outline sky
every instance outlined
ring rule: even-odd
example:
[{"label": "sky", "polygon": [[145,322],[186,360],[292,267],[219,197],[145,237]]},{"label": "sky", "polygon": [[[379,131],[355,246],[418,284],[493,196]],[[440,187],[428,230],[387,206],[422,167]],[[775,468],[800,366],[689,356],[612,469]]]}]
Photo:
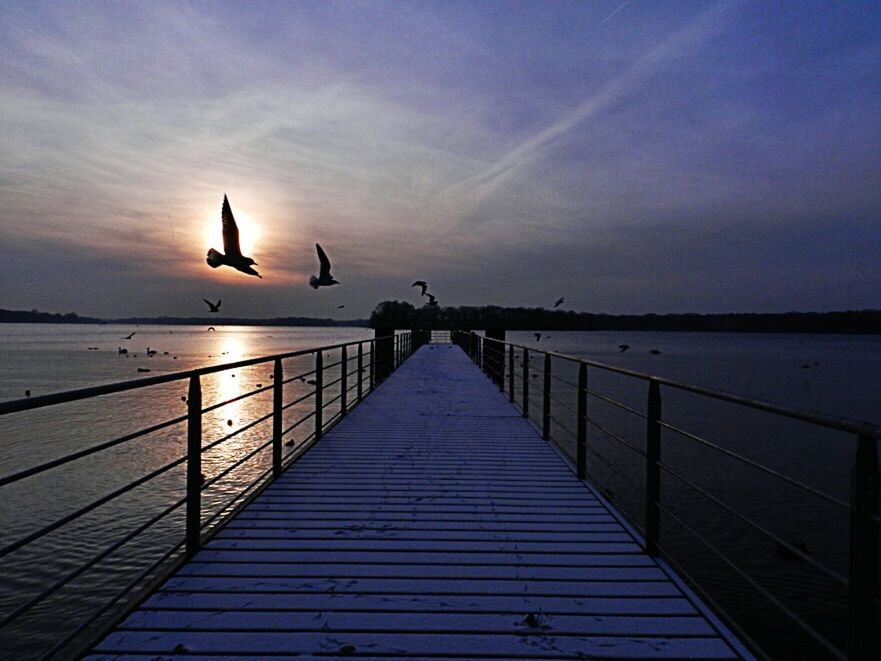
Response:
[{"label": "sky", "polygon": [[[199,316],[208,312],[201,298],[220,299],[228,316],[366,317],[382,299],[423,304],[412,281],[426,279],[441,305],[551,306],[562,295],[568,310],[615,313],[814,311],[881,308],[881,4],[875,1],[619,0],[536,2],[44,2],[3,0],[0,17],[0,307],[103,316]],[[262,279],[205,264],[208,248],[222,249],[219,212],[226,193],[240,228],[243,252],[256,260]],[[327,251],[340,286],[312,290],[306,282],[317,270],[316,241]]]}]

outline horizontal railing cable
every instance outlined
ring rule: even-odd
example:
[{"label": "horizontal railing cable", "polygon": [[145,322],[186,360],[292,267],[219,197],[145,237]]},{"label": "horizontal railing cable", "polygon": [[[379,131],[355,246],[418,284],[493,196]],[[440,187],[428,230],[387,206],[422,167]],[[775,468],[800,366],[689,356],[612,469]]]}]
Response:
[{"label": "horizontal railing cable", "polygon": [[260,393],[270,391],[273,389],[273,385],[269,385],[241,394],[227,400],[213,404],[200,410],[202,414],[208,413],[228,405],[248,398]]},{"label": "horizontal railing cable", "polygon": [[[825,648],[837,658],[844,659],[844,654],[824,636],[815,629],[760,583],[749,575],[720,551],[711,543],[700,535],[677,515],[661,503],[656,503],[660,510],[669,516],[699,541],[728,567],[746,581],[758,592]],[[667,556],[671,555],[660,543],[656,542],[657,547]]]},{"label": "horizontal railing cable", "polygon": [[163,564],[184,546],[186,540],[182,539],[133,579],[108,602],[83,622],[72,632],[41,657],[41,659],[48,659],[52,657],[83,632],[122,598],[128,594],[148,576]]},{"label": "horizontal railing cable", "polygon": [[309,413],[295,422],[282,432],[282,436],[286,435],[297,427],[311,418],[316,414],[314,410]]},{"label": "horizontal railing cable", "polygon": [[274,414],[271,412],[258,418],[242,427],[239,428],[227,435],[209,443],[209,444],[203,446],[201,450],[203,453],[208,450],[212,449],[223,443],[228,441],[235,437],[252,428],[272,418]]},{"label": "horizontal railing cable", "polygon": [[623,403],[608,397],[587,388],[585,392],[589,395],[633,414],[642,419],[646,419],[647,417],[644,413]]},{"label": "horizontal railing cable", "polygon": [[623,445],[631,450],[639,456],[645,458],[645,452],[620,435],[607,428],[591,416],[586,416],[586,421],[595,428],[603,432]]},{"label": "horizontal railing cable", "polygon": [[282,406],[281,409],[283,411],[312,397],[314,396],[317,390],[313,389],[300,397]]},{"label": "horizontal railing cable", "polygon": [[621,479],[640,494],[644,496],[646,492],[644,488],[636,484],[619,469],[615,466],[592,446],[588,445],[587,448],[588,452],[592,453],[596,458]]},{"label": "horizontal railing cable", "polygon": [[81,516],[120,496],[154,478],[186,462],[186,455],[159,468],[112,492],[36,531],[0,549],[0,558],[4,557],[10,553],[52,532]]},{"label": "horizontal railing cable", "polygon": [[0,480],[0,487],[43,472],[81,458],[161,430],[187,420],[187,416],[181,416],[149,427],[85,449],[5,477]]},{"label": "horizontal railing cable", "polygon": [[283,384],[287,384],[297,380],[305,380],[306,377],[314,375],[316,372],[315,368],[311,370],[288,378],[283,379]]},{"label": "horizontal railing cable", "polygon": [[70,582],[90,569],[163,518],[187,502],[185,496],[173,504],[138,527],[91,559],[26,602],[0,620],[0,628],[4,627]]},{"label": "horizontal railing cable", "polygon": [[666,472],[696,492],[702,495],[718,506],[742,521],[798,558],[826,574],[846,587],[849,582],[846,577],[820,563],[811,556],[791,544],[740,512],[725,503],[718,498],[701,487],[683,476],[668,465],[659,460],[658,466]]},{"label": "horizontal railing cable", "polygon": [[268,447],[272,444],[273,440],[271,437],[269,440],[251,450],[245,455],[219,473],[208,480],[201,486],[201,491],[205,491],[211,486],[225,477],[234,470],[252,458],[261,451]]},{"label": "horizontal railing cable", "polygon": [[662,427],[675,432],[698,443],[750,466],[758,470],[799,488],[822,499],[846,509],[851,509],[849,504],[835,497],[818,490],[797,480],[729,450],[669,423],[662,420],[658,422]]}]

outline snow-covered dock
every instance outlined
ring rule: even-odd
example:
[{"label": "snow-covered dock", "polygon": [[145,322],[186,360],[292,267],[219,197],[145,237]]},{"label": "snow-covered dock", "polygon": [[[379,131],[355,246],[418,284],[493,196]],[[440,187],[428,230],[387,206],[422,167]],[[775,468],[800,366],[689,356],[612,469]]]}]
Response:
[{"label": "snow-covered dock", "polygon": [[638,541],[590,486],[578,480],[566,463],[459,348],[449,345],[425,345],[245,509],[95,647],[86,658],[248,657],[273,656],[398,658],[742,658],[749,654],[666,566],[643,553]]}]

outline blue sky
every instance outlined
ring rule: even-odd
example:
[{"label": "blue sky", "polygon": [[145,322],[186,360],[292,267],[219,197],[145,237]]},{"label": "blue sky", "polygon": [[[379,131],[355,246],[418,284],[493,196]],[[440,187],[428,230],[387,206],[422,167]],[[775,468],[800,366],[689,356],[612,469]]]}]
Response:
[{"label": "blue sky", "polygon": [[[378,301],[393,298],[420,303],[410,282],[426,278],[442,304],[550,306],[561,295],[571,309],[613,313],[820,310],[881,307],[881,5],[875,2],[600,1],[592,2],[3,3],[0,7],[0,218],[0,306],[109,316],[203,314],[202,298],[223,298],[226,313],[247,316],[366,316]],[[204,252],[219,245],[220,202],[228,194],[247,248],[265,279],[206,266]],[[316,266],[315,241],[327,250],[342,286],[314,291],[305,284]]]}]

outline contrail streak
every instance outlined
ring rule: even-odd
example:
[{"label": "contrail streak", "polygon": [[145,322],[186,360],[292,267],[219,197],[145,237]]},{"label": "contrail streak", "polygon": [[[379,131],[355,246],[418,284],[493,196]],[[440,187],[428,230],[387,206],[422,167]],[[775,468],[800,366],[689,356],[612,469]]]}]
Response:
[{"label": "contrail streak", "polygon": [[631,0],[625,0],[624,2],[608,15],[601,21],[599,25],[602,26],[625,7],[633,1]]}]

